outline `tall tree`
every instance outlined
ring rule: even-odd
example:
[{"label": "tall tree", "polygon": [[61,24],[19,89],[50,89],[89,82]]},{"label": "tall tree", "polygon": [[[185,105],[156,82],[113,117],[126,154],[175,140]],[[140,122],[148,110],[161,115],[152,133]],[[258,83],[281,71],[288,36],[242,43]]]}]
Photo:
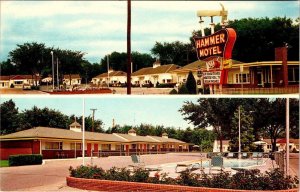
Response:
[{"label": "tall tree", "polygon": [[239,122],[240,120],[241,147],[241,151],[249,152],[250,151],[255,151],[256,147],[253,143],[255,140],[255,136],[253,126],[253,118],[251,113],[252,111],[247,110],[242,106],[240,106],[240,116],[238,109],[235,111],[234,116],[232,119],[231,139],[230,142],[230,151],[234,152],[238,152],[239,146],[239,138],[237,133],[239,132]]},{"label": "tall tree", "polygon": [[198,104],[191,102],[187,101],[182,107],[179,111],[185,116],[184,119],[192,123],[197,127],[205,127],[212,126],[215,132],[217,137],[220,141],[220,148],[222,153],[222,141],[230,132],[232,125],[232,117],[240,102],[238,99],[218,98],[209,98],[207,99],[199,99]]},{"label": "tall tree", "polygon": [[190,55],[192,55],[192,47],[190,43],[184,43],[177,41],[169,43],[170,42],[162,42],[164,43],[156,42],[155,44],[151,50],[151,52],[155,57],[159,58],[162,64],[175,64],[181,66],[183,66],[193,61],[194,61],[194,57],[193,60]]},{"label": "tall tree", "polygon": [[3,134],[7,134],[12,133],[16,131],[19,125],[18,109],[13,101],[10,98],[10,100],[5,102],[0,105],[1,122],[1,126],[0,133]]}]

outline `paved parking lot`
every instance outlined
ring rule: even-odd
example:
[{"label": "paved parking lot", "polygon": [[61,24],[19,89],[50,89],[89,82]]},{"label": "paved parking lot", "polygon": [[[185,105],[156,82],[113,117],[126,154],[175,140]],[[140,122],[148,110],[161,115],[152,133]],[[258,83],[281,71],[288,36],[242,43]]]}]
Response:
[{"label": "paved parking lot", "polygon": [[[71,166],[75,167],[81,165],[83,159],[71,159],[65,160],[60,159],[56,160],[49,160],[44,163],[46,164],[40,165],[24,166],[0,168],[1,187],[1,191],[83,191],[68,187],[65,182],[66,178],[69,174],[68,168]],[[143,162],[144,161],[146,165],[153,165],[169,163],[186,161],[191,160],[196,160],[200,158],[200,153],[184,153],[178,154],[172,153],[170,154],[146,155],[141,156]],[[96,158],[91,162],[91,158],[86,158],[86,163],[96,165],[105,169],[108,169],[114,166],[119,167],[126,167],[131,164],[131,159],[129,156],[123,157],[119,157],[117,156],[115,157]],[[292,174],[294,173],[299,175],[299,154],[291,154],[291,159],[290,159]]]}]

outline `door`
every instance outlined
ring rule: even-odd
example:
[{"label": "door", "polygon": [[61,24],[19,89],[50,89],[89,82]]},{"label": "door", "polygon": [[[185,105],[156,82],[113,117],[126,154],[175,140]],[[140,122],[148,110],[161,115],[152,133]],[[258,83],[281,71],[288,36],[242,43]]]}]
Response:
[{"label": "door", "polygon": [[91,156],[91,143],[87,143],[87,156]]},{"label": "door", "polygon": [[94,144],[94,150],[93,150],[95,153],[96,154],[92,154],[98,156],[98,144]]}]

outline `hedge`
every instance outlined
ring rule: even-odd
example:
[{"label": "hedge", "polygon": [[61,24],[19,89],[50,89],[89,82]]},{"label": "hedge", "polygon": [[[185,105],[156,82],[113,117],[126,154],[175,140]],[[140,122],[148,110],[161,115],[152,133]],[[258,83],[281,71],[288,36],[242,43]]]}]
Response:
[{"label": "hedge", "polygon": [[33,165],[42,164],[42,155],[38,154],[32,154],[28,155],[10,155],[9,158],[9,166],[13,166],[28,165]]}]

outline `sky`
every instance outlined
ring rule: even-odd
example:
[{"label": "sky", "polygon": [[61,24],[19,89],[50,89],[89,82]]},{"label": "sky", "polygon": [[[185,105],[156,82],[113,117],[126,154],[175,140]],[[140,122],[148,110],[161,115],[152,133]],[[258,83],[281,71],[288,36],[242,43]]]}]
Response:
[{"label": "sky", "polygon": [[[86,53],[84,58],[92,63],[99,62],[104,56],[114,51],[122,52],[126,52],[127,1],[0,1],[0,11],[1,17],[0,32],[0,61],[7,60],[9,51],[16,49],[16,45],[31,42],[45,43],[46,46],[50,47],[80,51]],[[137,51],[143,53],[149,53],[155,42],[168,42],[177,41],[188,42],[193,30],[199,30],[198,19],[196,15],[197,10],[221,10],[219,2],[213,1],[132,1],[132,51]],[[229,12],[228,19],[230,20],[250,17],[254,18],[284,16],[295,19],[299,16],[299,1],[226,1],[222,3]],[[215,19],[217,23],[221,19]],[[207,19],[205,24],[210,23]]]},{"label": "sky", "polygon": [[[103,96],[104,97],[85,97],[85,116],[89,116],[93,112],[89,109],[97,109],[95,113],[95,119],[103,120],[105,129],[112,126],[112,120],[115,119],[115,123],[121,125],[131,125],[136,126],[142,124],[163,125],[166,127],[172,127],[184,129],[188,127],[193,128],[193,125],[184,120],[182,115],[178,110],[181,108],[185,101],[190,101],[195,102],[198,100],[194,97],[173,97],[175,98],[167,97],[147,97],[149,96],[137,97],[133,96],[129,97],[124,96],[116,97],[111,96],[107,97]],[[17,109],[21,112],[27,109],[31,109],[34,105],[40,108],[48,107],[50,109],[54,109],[60,111],[64,114],[69,115],[75,114],[77,116],[82,116],[83,112],[83,99],[77,96],[73,97],[68,95],[67,97],[58,97],[52,96],[47,98],[45,97],[19,97],[14,98],[2,96],[1,103],[11,99],[15,102]]]}]

